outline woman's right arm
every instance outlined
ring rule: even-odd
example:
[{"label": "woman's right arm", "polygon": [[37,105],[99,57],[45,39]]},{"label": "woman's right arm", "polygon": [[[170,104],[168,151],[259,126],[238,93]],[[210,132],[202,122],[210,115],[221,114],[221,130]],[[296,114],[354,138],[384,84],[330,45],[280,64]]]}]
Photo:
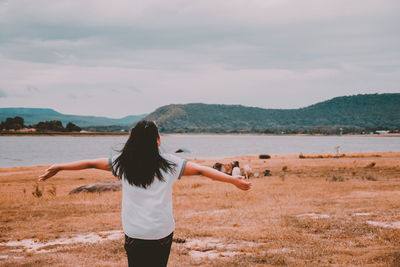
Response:
[{"label": "woman's right arm", "polygon": [[234,185],[238,188],[242,190],[248,190],[251,188],[252,184],[249,182],[245,181],[244,177],[240,176],[231,176],[224,173],[216,170],[212,168],[204,166],[191,162],[187,162],[183,173],[184,176],[195,175],[203,175],[213,180],[229,183],[233,184]]},{"label": "woman's right arm", "polygon": [[111,171],[109,163],[109,160],[106,158],[98,158],[100,159],[85,160],[79,161],[63,164],[55,164],[49,167],[43,174],[39,176],[39,181],[44,181],[53,176],[57,174],[59,171],[64,170],[81,170],[90,168],[94,168],[109,171]]}]

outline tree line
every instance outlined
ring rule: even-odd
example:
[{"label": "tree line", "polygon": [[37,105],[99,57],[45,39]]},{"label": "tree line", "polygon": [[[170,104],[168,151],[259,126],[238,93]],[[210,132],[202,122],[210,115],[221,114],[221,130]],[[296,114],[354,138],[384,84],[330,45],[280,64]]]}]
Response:
[{"label": "tree line", "polygon": [[[353,134],[365,134],[376,133],[376,131],[385,130],[394,133],[400,133],[400,129],[392,127],[384,127],[380,126],[376,127],[353,127],[327,126],[305,127],[234,127],[223,125],[218,126],[198,127],[188,126],[190,127],[174,126],[166,127],[162,123],[159,127],[160,132],[165,133],[211,133],[242,134],[246,133],[265,134],[315,134],[330,135]],[[0,123],[0,132],[4,132],[17,131],[26,128],[33,128],[37,132],[80,132],[82,128],[70,122],[64,127],[61,121],[56,120],[50,121],[40,122],[36,124],[28,126],[24,124],[24,119],[18,116],[13,118],[8,118]],[[92,127],[84,127],[85,130],[93,132],[129,132],[130,127],[126,126],[94,126]]]},{"label": "tree line", "polygon": [[36,124],[32,125],[24,125],[24,120],[21,116],[17,116],[13,118],[8,118],[7,117],[5,121],[1,121],[0,126],[0,131],[6,132],[9,131],[16,131],[28,128],[34,129],[39,132],[79,132],[83,129],[71,122],[67,123],[66,127],[63,126],[62,122],[57,120],[40,122]]},{"label": "tree line", "polygon": [[327,126],[305,127],[271,127],[267,128],[263,127],[231,127],[227,126],[213,127],[166,127],[162,125],[158,127],[161,133],[207,133],[230,134],[269,134],[278,135],[287,134],[291,135],[295,134],[316,135],[332,135],[355,134],[373,134],[378,132],[376,131],[387,131],[391,133],[400,133],[400,128],[384,127],[380,126],[376,127],[351,127]]}]

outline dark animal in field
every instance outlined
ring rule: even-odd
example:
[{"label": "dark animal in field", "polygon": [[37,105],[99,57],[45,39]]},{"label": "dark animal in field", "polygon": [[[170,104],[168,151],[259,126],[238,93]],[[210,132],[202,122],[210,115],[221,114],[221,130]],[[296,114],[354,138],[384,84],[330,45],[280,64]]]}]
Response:
[{"label": "dark animal in field", "polygon": [[266,169],[263,174],[265,175],[263,176],[272,176],[272,175],[270,171],[271,170]]},{"label": "dark animal in field", "polygon": [[68,193],[70,194],[74,194],[86,192],[94,193],[98,192],[96,193],[111,191],[120,191],[122,187],[121,184],[121,182],[100,182],[102,183],[98,183],[86,185],[76,188],[70,192]]}]

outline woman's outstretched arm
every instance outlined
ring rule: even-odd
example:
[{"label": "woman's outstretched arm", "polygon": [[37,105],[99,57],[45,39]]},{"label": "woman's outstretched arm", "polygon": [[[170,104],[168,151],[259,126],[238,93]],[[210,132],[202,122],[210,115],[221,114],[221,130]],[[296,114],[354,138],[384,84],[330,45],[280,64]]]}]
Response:
[{"label": "woman's outstretched arm", "polygon": [[216,170],[212,168],[204,166],[191,162],[187,162],[183,174],[184,176],[193,175],[203,175],[213,180],[229,183],[233,184],[234,185],[238,188],[242,190],[248,190],[250,189],[252,184],[249,182],[245,181],[244,177],[240,176],[231,176],[224,173]]},{"label": "woman's outstretched arm", "polygon": [[94,168],[109,171],[111,171],[109,164],[109,162],[107,158],[97,158],[99,159],[85,160],[68,163],[62,164],[55,164],[49,167],[43,174],[39,176],[39,181],[44,181],[53,176],[57,174],[59,171],[64,170],[81,170],[90,168]]}]

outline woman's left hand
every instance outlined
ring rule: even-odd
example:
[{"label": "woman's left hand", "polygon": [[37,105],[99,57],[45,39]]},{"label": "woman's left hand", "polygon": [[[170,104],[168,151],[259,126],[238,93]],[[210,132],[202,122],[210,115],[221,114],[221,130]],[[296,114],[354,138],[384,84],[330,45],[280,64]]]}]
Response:
[{"label": "woman's left hand", "polygon": [[58,173],[61,169],[61,168],[56,165],[52,165],[47,169],[46,170],[41,176],[40,174],[38,181],[44,181],[50,178]]},{"label": "woman's left hand", "polygon": [[233,183],[236,187],[242,190],[246,191],[250,189],[251,189],[252,184],[251,182],[247,182],[243,176],[234,176],[233,178],[235,179]]}]

